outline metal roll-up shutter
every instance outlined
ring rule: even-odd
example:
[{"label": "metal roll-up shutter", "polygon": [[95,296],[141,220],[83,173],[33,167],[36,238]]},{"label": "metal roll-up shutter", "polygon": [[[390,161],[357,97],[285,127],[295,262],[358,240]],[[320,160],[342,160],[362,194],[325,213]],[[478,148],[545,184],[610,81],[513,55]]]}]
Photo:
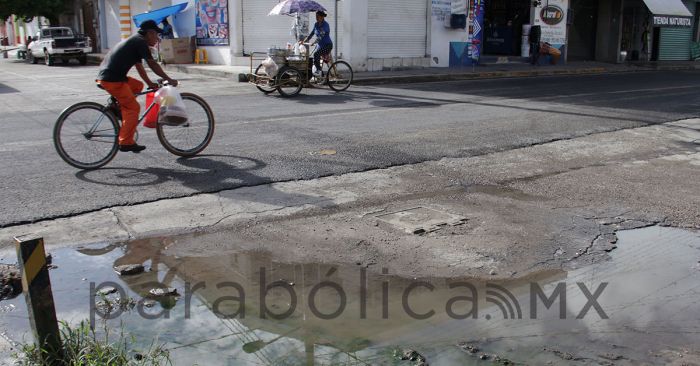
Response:
[{"label": "metal roll-up shutter", "polygon": [[[685,61],[690,60],[690,47],[693,37],[693,27],[687,28],[661,28],[660,32],[659,47],[659,61]],[[696,10],[696,4],[695,0],[684,0],[683,3],[693,15]]]},{"label": "metal roll-up shutter", "polygon": [[[342,15],[342,5],[340,1],[332,0],[315,0],[320,4],[327,9],[327,15],[326,21],[329,23],[331,31],[331,37],[333,41],[335,50],[338,50],[338,55],[340,55],[340,51],[343,44],[343,37],[345,33],[343,29]],[[310,13],[310,28],[313,28],[315,21],[315,15]],[[338,4],[337,15],[336,12],[336,1]],[[336,15],[338,25],[336,30]],[[351,0],[343,0],[346,1],[353,1]]]},{"label": "metal roll-up shutter", "polygon": [[293,43],[293,37],[291,31],[295,20],[289,16],[267,16],[273,7],[278,4],[278,0],[242,0],[243,42],[244,53],[257,52],[266,52],[269,47],[274,46],[285,48],[288,41]]},{"label": "metal roll-up shutter", "polygon": [[415,57],[424,57],[426,53],[427,21],[427,0],[369,0],[368,37],[368,58]]},{"label": "metal roll-up shutter", "polygon": [[692,28],[662,28],[660,32],[659,51],[659,61],[685,61],[690,60],[690,45],[692,38]]}]

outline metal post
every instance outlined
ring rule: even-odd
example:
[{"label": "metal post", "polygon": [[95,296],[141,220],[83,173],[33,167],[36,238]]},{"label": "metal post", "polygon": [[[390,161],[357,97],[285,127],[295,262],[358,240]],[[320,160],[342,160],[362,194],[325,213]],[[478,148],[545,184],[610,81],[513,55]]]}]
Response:
[{"label": "metal post", "polygon": [[338,39],[338,1],[340,0],[335,0],[335,7],[334,11],[335,23],[334,37],[335,37],[334,43],[334,48],[335,50],[334,55],[334,59],[338,61],[338,46],[339,48]]},{"label": "metal post", "polygon": [[48,270],[46,260],[43,238],[31,235],[15,237],[18,260],[22,281],[22,285],[28,310],[30,324],[38,347],[58,360],[62,358],[61,342]]}]

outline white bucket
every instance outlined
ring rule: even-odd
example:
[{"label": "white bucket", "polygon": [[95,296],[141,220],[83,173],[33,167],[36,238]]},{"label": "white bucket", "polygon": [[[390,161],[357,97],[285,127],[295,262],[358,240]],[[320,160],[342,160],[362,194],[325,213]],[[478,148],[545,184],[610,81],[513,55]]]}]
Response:
[{"label": "white bucket", "polygon": [[522,29],[523,33],[522,34],[522,38],[521,57],[529,57],[530,55],[529,32],[530,34],[531,25],[529,24],[524,24]]},{"label": "white bucket", "polygon": [[530,57],[530,44],[527,42],[527,38],[523,37],[523,41],[521,49],[521,57]]}]

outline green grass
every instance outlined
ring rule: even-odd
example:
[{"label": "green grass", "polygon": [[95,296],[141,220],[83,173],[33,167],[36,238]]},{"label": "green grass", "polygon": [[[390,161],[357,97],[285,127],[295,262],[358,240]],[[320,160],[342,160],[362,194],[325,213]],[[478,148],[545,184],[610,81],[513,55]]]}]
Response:
[{"label": "green grass", "polygon": [[137,349],[134,337],[127,337],[122,330],[116,337],[111,337],[109,330],[105,324],[104,335],[98,335],[89,325],[88,321],[83,321],[77,326],[73,327],[65,322],[60,322],[60,331],[64,355],[56,355],[41,349],[32,343],[23,345],[21,351],[14,355],[20,365],[50,365],[59,364],[71,366],[97,366],[146,365],[150,366],[171,365],[168,352],[159,345],[151,344],[147,350],[141,350]]}]

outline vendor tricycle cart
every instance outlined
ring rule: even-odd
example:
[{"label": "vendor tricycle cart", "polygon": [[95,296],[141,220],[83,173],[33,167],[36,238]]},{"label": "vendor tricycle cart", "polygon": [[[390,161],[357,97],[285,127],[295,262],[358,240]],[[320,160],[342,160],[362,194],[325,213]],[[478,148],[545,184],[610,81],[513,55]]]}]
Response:
[{"label": "vendor tricycle cart", "polygon": [[[267,94],[277,91],[284,97],[289,97],[298,95],[304,87],[329,87],[337,93],[348,89],[353,80],[354,74],[350,65],[343,60],[333,61],[330,55],[324,56],[321,63],[321,76],[314,76],[311,71],[313,63],[309,50],[311,44],[303,44],[303,52],[296,54],[290,49],[270,48],[267,53],[255,52],[250,55],[250,72],[248,76],[248,81],[256,86],[261,92]],[[274,61],[275,66],[266,68],[261,60]],[[257,67],[253,69],[256,63]]]}]

